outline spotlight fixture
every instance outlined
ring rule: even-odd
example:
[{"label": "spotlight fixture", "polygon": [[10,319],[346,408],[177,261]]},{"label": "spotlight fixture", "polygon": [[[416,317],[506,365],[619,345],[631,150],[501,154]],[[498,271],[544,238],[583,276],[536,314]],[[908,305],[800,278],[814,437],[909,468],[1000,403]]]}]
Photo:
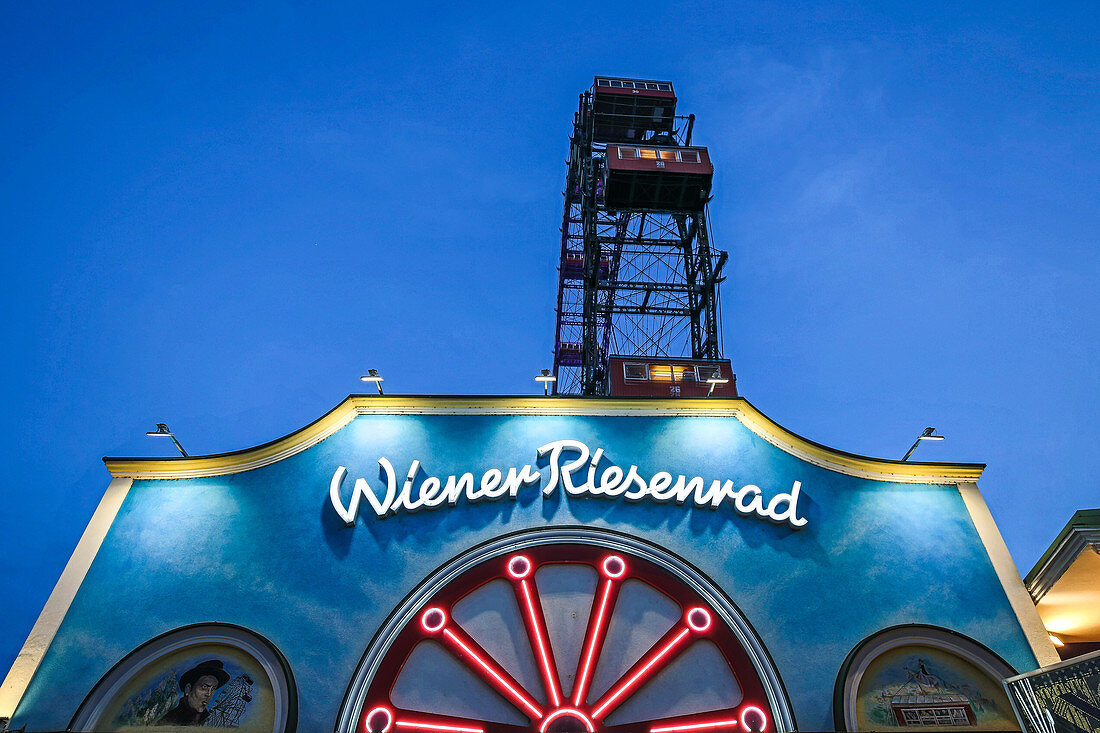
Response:
[{"label": "spotlight fixture", "polygon": [[383,379],[378,373],[377,369],[369,369],[368,374],[360,377],[361,381],[366,382],[374,382],[377,388],[379,395],[384,395],[381,383],[382,383]]},{"label": "spotlight fixture", "polygon": [[190,457],[165,423],[156,423],[157,431],[147,431],[145,435],[155,437],[169,437],[180,452],[183,457]]},{"label": "spotlight fixture", "polygon": [[544,396],[548,396],[550,383],[556,382],[557,378],[552,374],[550,369],[542,369],[540,374],[535,377],[535,381],[543,383],[544,389]]},{"label": "spotlight fixture", "polygon": [[911,455],[920,443],[925,440],[940,441],[944,440],[945,436],[939,435],[935,435],[935,428],[931,427],[926,427],[922,433],[905,454],[901,460],[906,461]]},{"label": "spotlight fixture", "polygon": [[711,375],[706,381],[710,386],[707,395],[708,399],[712,395],[714,390],[717,385],[727,383],[731,380],[722,376],[719,369],[715,369]]}]

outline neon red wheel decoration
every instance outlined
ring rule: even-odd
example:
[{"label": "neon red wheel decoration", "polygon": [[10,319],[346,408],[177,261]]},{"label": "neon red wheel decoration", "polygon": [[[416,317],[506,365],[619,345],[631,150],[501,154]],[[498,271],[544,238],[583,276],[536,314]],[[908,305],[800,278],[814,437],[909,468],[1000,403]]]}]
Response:
[{"label": "neon red wheel decoration", "polygon": [[[774,733],[774,718],[762,681],[732,629],[692,586],[669,570],[640,557],[592,545],[563,543],[541,545],[483,560],[441,587],[394,637],[367,688],[357,727],[359,733]],[[475,713],[462,715],[411,699],[402,689],[422,683],[422,671],[409,669],[409,659],[422,644],[439,661],[440,654],[498,697],[510,713],[508,722]],[[525,638],[526,673],[494,656],[462,623],[463,603],[477,598],[481,608],[512,604],[520,620],[511,631],[503,627],[486,636],[484,623],[478,628],[486,645],[510,634]],[[567,595],[586,608],[587,621],[551,626],[539,587],[540,579],[560,578],[560,568],[581,569],[595,584],[582,594]],[[612,647],[633,632],[634,619],[664,618],[670,627],[633,655]],[[691,671],[674,666],[680,663],[709,679],[728,675],[732,691],[720,703],[704,696],[697,701],[685,686]],[[664,617],[637,599],[658,599]],[[660,689],[690,701],[660,698]],[[699,672],[697,658],[713,668]],[[493,600],[487,607],[483,599],[493,588]]]}]

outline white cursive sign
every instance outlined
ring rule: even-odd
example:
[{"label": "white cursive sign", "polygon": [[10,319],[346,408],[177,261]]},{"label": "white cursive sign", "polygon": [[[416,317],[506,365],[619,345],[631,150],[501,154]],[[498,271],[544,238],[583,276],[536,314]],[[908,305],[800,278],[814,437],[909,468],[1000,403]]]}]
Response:
[{"label": "white cursive sign", "polygon": [[[538,457],[548,456],[548,480],[541,492],[547,497],[560,487],[569,496],[594,496],[621,499],[628,502],[652,501],[658,503],[692,504],[715,509],[728,501],[739,514],[759,517],[800,529],[808,521],[797,513],[802,482],[794,481],[790,491],[776,494],[766,502],[762,490],[751,483],[736,489],[733,480],[706,480],[701,477],[674,476],[662,470],[645,479],[633,464],[626,470],[613,464],[599,470],[604,454],[602,447],[592,452],[584,442],[573,440],[558,440],[537,449]],[[336,512],[348,526],[354,526],[364,497],[378,518],[384,518],[402,511],[409,512],[456,505],[460,497],[471,503],[501,499],[506,496],[514,500],[521,488],[538,484],[543,474],[527,464],[521,468],[489,469],[476,482],[473,473],[441,477],[427,476],[416,486],[422,463],[414,459],[399,489],[397,475],[391,462],[383,456],[378,461],[385,480],[385,493],[381,498],[363,477],[356,479],[350,501],[345,507],[340,490],[348,469],[343,466],[337,468],[330,483],[330,500]]]}]

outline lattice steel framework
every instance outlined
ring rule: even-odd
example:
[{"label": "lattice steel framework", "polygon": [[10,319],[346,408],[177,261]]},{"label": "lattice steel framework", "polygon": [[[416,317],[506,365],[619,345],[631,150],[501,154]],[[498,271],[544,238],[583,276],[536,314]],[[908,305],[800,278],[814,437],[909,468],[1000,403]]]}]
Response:
[{"label": "lattice steel framework", "polygon": [[[650,208],[611,209],[604,203],[603,190],[608,141],[595,132],[623,125],[594,110],[592,91],[582,94],[574,122],[564,200],[558,290],[554,363],[555,393],[593,395],[608,394],[607,365],[609,355],[688,357],[698,359],[721,359],[718,287],[727,253],[712,247],[705,199],[696,210],[669,211]],[[690,146],[694,116],[675,116],[677,129],[654,132],[637,144]]]}]

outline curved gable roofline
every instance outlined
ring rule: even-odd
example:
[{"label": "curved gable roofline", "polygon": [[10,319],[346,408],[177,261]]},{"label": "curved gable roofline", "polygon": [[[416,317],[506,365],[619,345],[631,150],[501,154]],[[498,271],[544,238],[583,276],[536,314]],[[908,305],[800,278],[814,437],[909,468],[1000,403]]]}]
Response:
[{"label": "curved gable roofline", "polygon": [[113,477],[139,479],[179,479],[233,474],[269,465],[305,450],[333,435],[360,415],[394,414],[565,415],[709,416],[734,417],[755,434],[783,451],[812,464],[844,474],[875,480],[905,483],[948,484],[977,481],[986,464],[910,462],[867,457],[830,448],[802,437],[778,425],[743,398],[705,399],[646,399],[503,396],[380,396],[359,394],[350,396],[316,421],[286,436],[252,448],[206,456],[150,458],[105,457],[103,461]]}]

